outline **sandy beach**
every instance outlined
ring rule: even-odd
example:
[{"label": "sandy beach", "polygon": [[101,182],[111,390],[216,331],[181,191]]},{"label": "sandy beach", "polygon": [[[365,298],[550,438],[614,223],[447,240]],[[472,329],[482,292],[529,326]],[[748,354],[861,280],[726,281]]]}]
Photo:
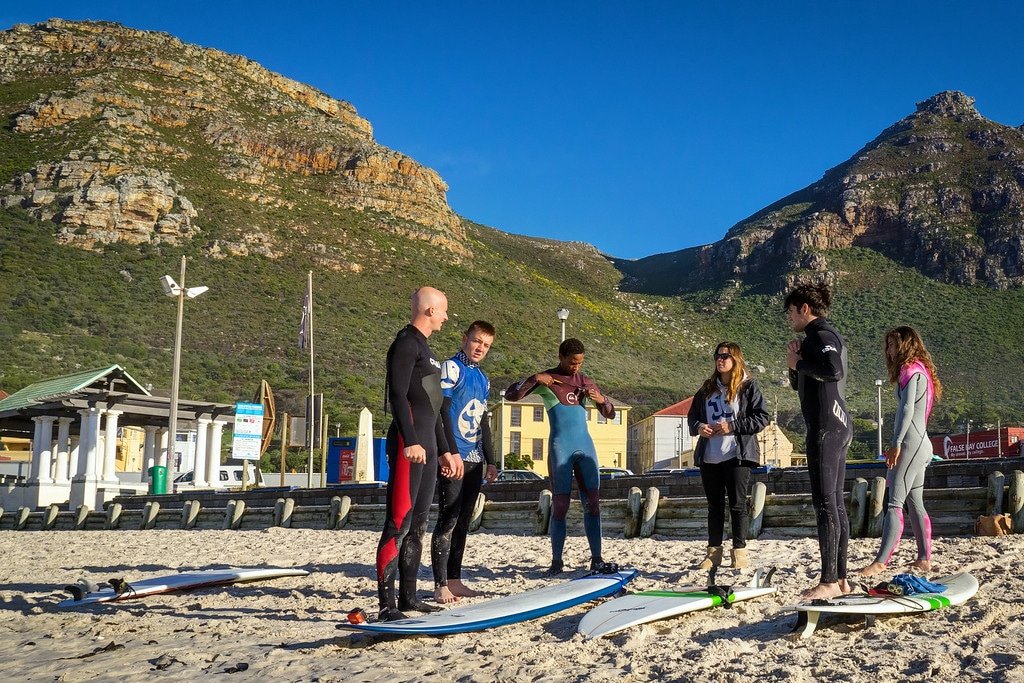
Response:
[{"label": "sandy beach", "polygon": [[[965,605],[915,616],[881,618],[869,629],[862,621],[830,619],[807,641],[787,636],[796,617],[780,610],[813,582],[817,571],[817,540],[765,538],[750,543],[755,566],[777,566],[777,595],[641,626],[605,639],[584,641],[575,628],[589,605],[491,631],[432,638],[381,638],[335,629],[348,611],[358,606],[376,614],[373,560],[378,534],[367,530],[323,531],[273,528],[260,531],[176,531],[0,532],[3,573],[0,600],[4,613],[0,651],[0,674],[4,680],[194,680],[205,674],[229,673],[246,680],[305,681],[533,681],[764,680],[809,681],[1024,680],[1024,579],[1021,575],[1024,536],[992,538],[937,538],[935,544],[936,575],[967,569],[981,582],[977,596]],[[299,567],[313,572],[307,577],[212,588],[71,610],[55,610],[63,586],[85,575],[101,581],[114,576],[137,580],[183,569],[230,566]],[[546,585],[542,570],[550,557],[547,537],[480,534],[470,536],[464,581],[497,597]],[[605,557],[641,570],[631,589],[670,589],[699,585],[707,575],[691,568],[702,553],[702,541],[607,538]],[[566,564],[582,573],[587,546],[581,537],[569,537]],[[851,543],[851,566],[860,567],[875,549],[877,540],[859,539]],[[719,572],[719,584],[741,583],[753,570]],[[903,540],[895,562],[910,561],[913,541]],[[422,567],[419,586],[424,594],[433,589],[429,570]]]}]

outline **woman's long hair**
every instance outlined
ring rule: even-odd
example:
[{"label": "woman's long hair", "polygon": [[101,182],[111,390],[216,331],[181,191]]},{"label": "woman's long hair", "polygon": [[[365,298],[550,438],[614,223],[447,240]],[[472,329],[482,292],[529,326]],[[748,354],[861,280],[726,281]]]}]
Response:
[{"label": "woman's long hair", "polygon": [[[934,390],[935,400],[941,399],[942,387],[933,361],[918,332],[910,326],[899,326],[888,331],[885,336],[885,355],[887,372],[891,383],[898,383],[902,367],[915,361],[920,361],[926,368],[931,378]],[[894,346],[894,357],[890,358],[888,351],[890,344]]]},{"label": "woman's long hair", "polygon": [[[725,387],[726,391],[726,400],[729,404],[734,400],[747,375],[746,363],[740,346],[734,342],[724,341],[716,345],[714,353],[719,353],[723,348],[732,357],[734,364],[729,384]],[[717,390],[717,384],[719,377],[716,365],[713,360],[714,369],[709,379],[703,384],[702,389],[705,396],[709,396]]]}]

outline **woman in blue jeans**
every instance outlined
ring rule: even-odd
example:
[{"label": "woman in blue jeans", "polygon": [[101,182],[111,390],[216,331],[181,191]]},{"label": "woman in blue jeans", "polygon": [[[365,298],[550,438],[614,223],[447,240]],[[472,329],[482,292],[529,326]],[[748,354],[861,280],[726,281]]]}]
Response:
[{"label": "woman in blue jeans", "polygon": [[749,566],[746,538],[748,524],[747,495],[751,469],[760,464],[760,452],[756,437],[769,423],[770,417],[764,405],[763,396],[756,383],[746,372],[746,365],[740,346],[732,342],[722,342],[716,347],[714,355],[714,371],[694,396],[688,416],[688,424],[691,435],[700,435],[694,454],[695,462],[700,468],[702,481],[708,505],[708,547],[706,555],[699,567],[704,570],[719,566],[722,562],[726,500],[731,514],[732,540],[731,564],[736,569]]}]

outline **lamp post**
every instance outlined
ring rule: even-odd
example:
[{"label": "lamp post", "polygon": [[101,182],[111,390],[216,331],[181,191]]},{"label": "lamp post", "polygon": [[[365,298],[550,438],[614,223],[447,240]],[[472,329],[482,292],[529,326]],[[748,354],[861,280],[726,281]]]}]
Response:
[{"label": "lamp post", "polygon": [[875,384],[877,391],[877,431],[878,455],[883,454],[882,437],[882,425],[883,419],[882,414],[881,391],[883,384],[883,380],[879,379],[875,379]]},{"label": "lamp post", "polygon": [[[208,290],[207,286],[199,286],[185,289],[185,282],[186,258],[182,255],[179,278],[180,286],[171,276],[165,275],[160,279],[165,295],[169,297],[176,297],[178,301],[175,336],[169,418],[168,422],[169,430],[167,461],[167,479],[169,483],[169,492],[173,493],[174,488],[175,464],[174,460],[177,428],[178,394],[179,390],[180,374],[181,341],[182,333],[184,302],[185,298],[194,299]],[[220,457],[218,452],[215,457]]]},{"label": "lamp post", "polygon": [[972,422],[969,418],[966,422],[966,436],[965,459],[969,460],[970,454],[969,452],[970,448],[970,431]]},{"label": "lamp post", "polygon": [[569,316],[569,310],[564,307],[560,307],[556,312],[556,314],[561,323],[561,341],[564,341],[566,337],[565,329],[566,325],[566,321]]}]

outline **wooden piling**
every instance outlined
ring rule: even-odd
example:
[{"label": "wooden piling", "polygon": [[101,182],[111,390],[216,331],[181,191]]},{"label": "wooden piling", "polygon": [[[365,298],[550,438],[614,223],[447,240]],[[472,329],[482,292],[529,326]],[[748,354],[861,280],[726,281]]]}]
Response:
[{"label": "wooden piling", "polygon": [[638,536],[640,531],[643,497],[641,489],[637,487],[632,487],[628,493],[624,524],[624,538],[634,538]]},{"label": "wooden piling", "polygon": [[764,482],[755,482],[750,495],[747,500],[748,508],[748,539],[754,539],[758,538],[763,527],[764,517],[764,511],[767,494],[767,488]]},{"label": "wooden piling", "polygon": [[548,533],[551,514],[552,502],[553,497],[551,490],[545,489],[540,492],[536,515],[535,531],[536,535],[547,535]]},{"label": "wooden piling", "polygon": [[875,477],[871,483],[870,493],[867,506],[868,512],[865,527],[865,536],[872,538],[880,538],[884,514],[886,483],[884,477]]},{"label": "wooden piling", "polygon": [[643,505],[640,532],[640,537],[647,538],[653,534],[657,521],[660,496],[660,491],[655,487],[650,487],[647,491],[647,495]]}]

